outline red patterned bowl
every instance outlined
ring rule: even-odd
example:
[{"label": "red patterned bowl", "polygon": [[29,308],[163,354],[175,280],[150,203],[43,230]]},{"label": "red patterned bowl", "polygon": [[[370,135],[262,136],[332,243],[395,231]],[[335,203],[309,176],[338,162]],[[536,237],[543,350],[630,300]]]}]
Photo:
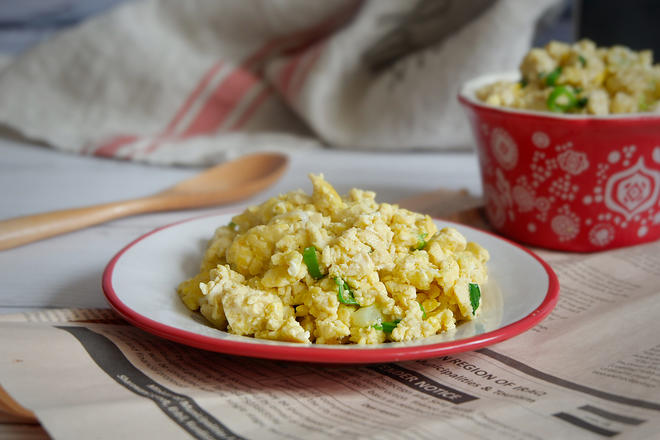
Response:
[{"label": "red patterned bowl", "polygon": [[552,249],[575,251],[596,251],[652,241],[660,238],[660,114],[640,114],[603,116],[569,115],[510,109],[487,105],[476,99],[474,92],[480,87],[498,80],[517,80],[519,74],[504,74],[480,77],[465,84],[459,95],[459,100],[465,107],[477,145],[487,215],[490,223],[500,233],[521,242]]}]

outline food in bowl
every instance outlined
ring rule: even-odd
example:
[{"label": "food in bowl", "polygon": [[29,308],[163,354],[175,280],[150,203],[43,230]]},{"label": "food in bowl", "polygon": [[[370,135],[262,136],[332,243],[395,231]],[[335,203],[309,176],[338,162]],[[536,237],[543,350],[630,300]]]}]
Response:
[{"label": "food in bowl", "polygon": [[660,114],[650,112],[602,115],[547,112],[491,105],[478,98],[477,90],[500,81],[514,82],[520,77],[518,72],[488,74],[469,81],[461,88],[459,99],[466,111],[477,146],[486,214],[490,224],[498,233],[522,243],[562,251],[591,252],[644,243],[660,239]]},{"label": "food in bowl", "polygon": [[562,42],[552,41],[543,48],[533,48],[524,57],[519,67],[520,79],[516,81],[498,81],[484,86],[475,92],[478,98],[487,104],[530,110],[599,115],[644,112],[660,112],[660,64],[653,65],[652,51],[634,51],[624,46],[598,47],[591,41],[585,39],[571,45]]},{"label": "food in bowl", "polygon": [[232,222],[217,229],[206,250],[199,274],[179,284],[178,295],[189,310],[198,310],[213,326],[234,334],[258,338],[305,343],[328,344],[374,344],[390,341],[411,341],[454,329],[457,323],[474,319],[481,311],[481,286],[487,279],[488,252],[476,243],[469,242],[454,228],[445,228],[439,231],[430,217],[403,209],[391,204],[375,202],[375,192],[353,189],[343,198],[321,175],[310,175],[313,187],[312,196],[299,190],[278,196],[233,217]]}]

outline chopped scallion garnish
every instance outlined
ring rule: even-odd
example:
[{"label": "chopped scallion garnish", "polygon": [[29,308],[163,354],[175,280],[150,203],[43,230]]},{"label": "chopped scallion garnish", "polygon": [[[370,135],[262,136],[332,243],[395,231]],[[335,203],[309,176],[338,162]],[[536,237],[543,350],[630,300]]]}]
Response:
[{"label": "chopped scallion garnish", "polygon": [[391,333],[401,320],[399,319],[395,319],[394,321],[382,322],[378,324],[373,325],[373,328],[377,330],[381,330],[386,333]]},{"label": "chopped scallion garnish", "polygon": [[340,277],[335,277],[334,279],[336,284],[338,288],[337,297],[340,303],[350,305],[359,305],[352,292],[349,285]]},{"label": "chopped scallion garnish", "polygon": [[521,88],[525,88],[528,84],[528,80],[527,79],[523,77],[519,82]]},{"label": "chopped scallion garnish", "polygon": [[237,226],[232,220],[228,225],[227,225],[230,229],[235,230]]},{"label": "chopped scallion garnish", "polygon": [[480,304],[481,293],[479,285],[475,283],[469,283],[469,291],[470,301],[472,308],[472,314],[474,315]]},{"label": "chopped scallion garnish", "polygon": [[551,72],[545,77],[545,81],[546,85],[551,86],[555,86],[559,77],[560,76],[562,71],[562,67],[560,66],[559,66]]},{"label": "chopped scallion garnish", "polygon": [[556,86],[550,94],[546,103],[549,110],[563,113],[577,106],[578,105],[578,101],[575,95],[568,87],[562,86]]},{"label": "chopped scallion garnish", "polygon": [[422,312],[422,319],[425,320],[427,319],[427,315],[423,306],[420,302],[419,305],[420,309]]},{"label": "chopped scallion garnish", "polygon": [[303,254],[303,260],[307,268],[310,275],[315,279],[319,279],[324,276],[321,272],[319,266],[317,255],[317,250],[313,245],[304,249]]},{"label": "chopped scallion garnish", "polygon": [[418,241],[416,246],[415,247],[416,250],[421,250],[425,247],[427,243],[426,240],[425,240],[428,234],[429,233],[424,232],[418,234]]},{"label": "chopped scallion garnish", "polygon": [[587,63],[587,60],[581,55],[579,55],[578,58],[579,61],[583,68],[584,67],[585,67]]}]

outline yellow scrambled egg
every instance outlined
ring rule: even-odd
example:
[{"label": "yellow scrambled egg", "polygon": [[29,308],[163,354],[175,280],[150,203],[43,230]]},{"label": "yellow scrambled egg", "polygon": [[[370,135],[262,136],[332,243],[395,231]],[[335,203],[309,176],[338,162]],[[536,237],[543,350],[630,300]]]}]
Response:
[{"label": "yellow scrambled egg", "polygon": [[320,176],[310,175],[314,189],[311,196],[300,190],[278,196],[235,216],[230,224],[217,229],[205,253],[199,275],[178,285],[178,294],[188,308],[199,311],[213,326],[234,334],[276,340],[324,344],[371,344],[389,341],[408,341],[433,335],[454,328],[458,322],[473,319],[480,311],[480,285],[486,281],[488,252],[477,244],[469,242],[454,228],[445,228],[439,231],[430,217],[409,211],[387,203],[377,204],[374,192],[352,189],[344,199]]},{"label": "yellow scrambled egg", "polygon": [[500,81],[486,86],[477,91],[477,98],[492,105],[534,110],[601,115],[620,113],[649,112],[660,112],[660,64],[653,65],[652,51],[633,51],[625,46],[597,47],[592,41],[584,39],[572,45],[555,41],[550,42],[543,48],[533,48],[526,55],[520,65],[521,80],[517,82]]}]

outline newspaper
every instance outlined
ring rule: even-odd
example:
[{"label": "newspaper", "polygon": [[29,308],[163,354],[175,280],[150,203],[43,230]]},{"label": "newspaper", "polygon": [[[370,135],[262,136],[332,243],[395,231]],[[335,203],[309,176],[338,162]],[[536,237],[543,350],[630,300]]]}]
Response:
[{"label": "newspaper", "polygon": [[0,316],[0,384],[14,400],[14,408],[22,418],[32,413],[53,438],[159,438],[232,439],[435,439],[478,438],[499,439],[598,438],[637,439],[658,438],[660,431],[660,292],[660,241],[650,244],[593,254],[573,254],[537,251],[558,273],[562,292],[555,310],[535,328],[504,342],[480,350],[416,361],[367,365],[322,365],[253,359],[210,352],[167,341],[129,325],[110,310],[45,310],[40,312]]}]

